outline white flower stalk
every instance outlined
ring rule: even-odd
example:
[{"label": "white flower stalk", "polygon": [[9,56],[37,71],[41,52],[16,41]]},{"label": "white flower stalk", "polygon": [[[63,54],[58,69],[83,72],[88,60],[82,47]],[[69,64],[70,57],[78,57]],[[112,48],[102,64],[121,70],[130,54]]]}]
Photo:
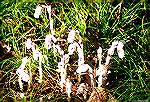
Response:
[{"label": "white flower stalk", "polygon": [[50,29],[52,34],[54,34],[53,21],[52,17],[51,19],[50,17]]},{"label": "white flower stalk", "polygon": [[29,85],[29,80],[30,78],[28,74],[27,75],[27,71],[24,70],[26,64],[28,60],[28,57],[27,56],[22,59],[22,63],[18,69],[17,68],[16,74],[20,77],[18,78],[20,89],[22,90],[23,89],[23,85],[22,81],[28,82]]},{"label": "white flower stalk", "polygon": [[66,82],[65,78],[66,80],[66,75],[65,74],[61,74],[61,81],[60,81],[61,93],[63,90],[63,88]]},{"label": "white flower stalk", "polygon": [[50,5],[46,7],[49,15],[50,25],[50,29],[52,34],[54,34],[53,23],[53,19],[51,17],[51,5]]},{"label": "white flower stalk", "polygon": [[112,56],[107,55],[105,65],[108,65],[110,61],[111,57]]},{"label": "white flower stalk", "polygon": [[39,18],[40,12],[41,14],[42,7],[38,5],[37,4],[34,15],[35,18]]},{"label": "white flower stalk", "polygon": [[61,62],[65,62],[63,63],[66,64],[69,62],[69,57],[70,59],[69,54],[64,54],[66,55],[63,55],[62,59],[61,57]]},{"label": "white flower stalk", "polygon": [[106,60],[105,66],[106,65],[108,65],[110,61],[111,57],[114,53],[115,48],[116,47],[112,46],[108,49]]},{"label": "white flower stalk", "polygon": [[107,70],[106,65],[102,65],[101,63],[101,67],[100,65],[98,70],[97,68],[96,75],[98,78],[98,86],[100,87],[102,84],[103,79],[102,81],[103,78],[103,75],[106,75],[107,74]]},{"label": "white flower stalk", "polygon": [[61,91],[63,91],[63,88],[66,82],[66,75],[67,75],[66,71],[64,67],[64,65],[65,67],[64,62],[59,62],[58,65],[58,72],[60,72],[61,79],[60,82]]},{"label": "white flower stalk", "polygon": [[81,48],[77,47],[78,55],[79,59],[78,60],[78,65],[84,64],[84,55],[83,48],[83,44],[80,44]]},{"label": "white flower stalk", "polygon": [[64,51],[57,45],[53,45],[53,49],[55,53],[59,53],[62,57],[64,55]]},{"label": "white flower stalk", "polygon": [[114,54],[115,47],[113,46],[111,46],[108,50],[107,55],[111,56],[112,55]]},{"label": "white flower stalk", "polygon": [[32,46],[33,55],[33,59],[37,61],[39,61],[39,68],[38,66],[39,72],[39,76],[40,78],[39,83],[41,83],[42,79],[42,55],[40,51],[39,52],[37,48],[36,50],[34,46]]},{"label": "white flower stalk", "polygon": [[119,58],[123,58],[124,56],[124,52],[123,48],[124,44],[123,43],[119,41],[117,48],[117,50]]},{"label": "white flower stalk", "polygon": [[71,86],[72,84],[68,78],[66,80],[66,91],[69,98],[72,98],[70,97],[71,91]]},{"label": "white flower stalk", "polygon": [[75,36],[76,31],[75,30],[71,30],[68,35],[67,41],[69,42],[67,43],[73,43]]},{"label": "white flower stalk", "polygon": [[59,72],[63,71],[64,67],[64,62],[59,62],[58,64],[58,68],[62,71]]},{"label": "white flower stalk", "polygon": [[83,63],[84,65],[84,55],[83,48],[83,44],[79,45],[78,43],[77,47],[78,57],[78,66],[82,65]]},{"label": "white flower stalk", "polygon": [[26,64],[28,60],[28,57],[27,56],[22,59],[22,63],[19,68],[20,69],[24,69]]},{"label": "white flower stalk", "polygon": [[104,76],[100,75],[98,76],[98,80],[97,84],[98,82],[98,87],[101,87],[103,83],[103,77]]},{"label": "white flower stalk", "polygon": [[18,74],[19,78],[18,78],[20,89],[23,90],[23,85],[22,81],[27,82],[28,82],[28,85],[30,85],[30,79],[29,75],[28,75],[26,70],[18,68],[16,73]]},{"label": "white flower stalk", "polygon": [[20,74],[18,80],[20,89],[23,90],[23,84]]},{"label": "white flower stalk", "polygon": [[46,49],[50,49],[52,45],[53,41],[54,43],[58,41],[57,40],[53,35],[49,34],[47,35],[46,36],[45,41],[45,45]]},{"label": "white flower stalk", "polygon": [[28,40],[27,38],[26,44],[25,44],[27,48],[28,49],[32,48],[32,42],[30,37]]},{"label": "white flower stalk", "polygon": [[101,66],[102,56],[102,48],[100,46],[97,51],[97,55],[99,62],[99,66]]},{"label": "white flower stalk", "polygon": [[100,46],[97,51],[97,54],[98,60],[101,60],[102,56],[102,48]]}]

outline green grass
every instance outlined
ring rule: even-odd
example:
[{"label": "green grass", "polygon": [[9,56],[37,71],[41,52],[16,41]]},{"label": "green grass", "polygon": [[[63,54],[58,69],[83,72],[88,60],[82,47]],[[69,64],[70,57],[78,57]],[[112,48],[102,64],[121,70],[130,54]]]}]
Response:
[{"label": "green grass", "polygon": [[[115,98],[115,99],[120,100],[126,101],[135,100],[143,100],[150,99],[150,44],[150,20],[149,15],[150,9],[150,5],[146,3],[132,3],[128,5],[128,7],[123,6],[121,3],[115,6],[110,3],[84,3],[80,2],[76,3],[67,3],[53,3],[52,8],[53,12],[52,17],[54,20],[54,25],[56,37],[61,37],[65,38],[71,28],[74,29],[79,30],[80,34],[82,37],[84,45],[85,61],[87,63],[91,63],[89,56],[92,57],[96,56],[96,51],[100,45],[103,49],[103,57],[105,56],[110,44],[116,39],[123,40],[125,43],[125,58],[122,60],[115,55],[113,57],[109,68],[111,72],[108,77],[110,84],[106,87]],[[26,66],[29,71],[31,67],[32,74],[36,77],[38,77],[38,73],[36,73],[38,63],[32,60],[32,54],[26,51],[25,46],[25,42],[27,38],[32,37],[37,44],[39,49],[43,55],[47,55],[48,59],[45,59],[46,63],[43,67],[43,78],[44,82],[38,85],[35,85],[34,78],[31,83],[31,87],[25,91],[26,96],[26,100],[37,101],[39,97],[44,97],[45,102],[50,95],[52,101],[66,100],[68,97],[60,92],[59,81],[59,74],[54,70],[57,69],[57,60],[59,60],[58,55],[53,54],[52,51],[49,51],[44,48],[44,41],[45,35],[50,33],[49,26],[49,21],[47,17],[46,11],[43,11],[38,20],[33,17],[35,7],[37,3],[31,3],[19,2],[15,3],[11,2],[9,3],[2,1],[0,8],[1,14],[0,18],[2,23],[1,28],[0,40],[5,42],[12,48],[10,49],[16,53],[12,57],[6,56],[6,58],[0,59],[0,74],[2,74],[0,80],[0,96],[1,100],[21,100],[19,94],[18,76],[15,73],[17,68],[20,66],[22,58],[27,55],[30,55],[30,62]]]}]

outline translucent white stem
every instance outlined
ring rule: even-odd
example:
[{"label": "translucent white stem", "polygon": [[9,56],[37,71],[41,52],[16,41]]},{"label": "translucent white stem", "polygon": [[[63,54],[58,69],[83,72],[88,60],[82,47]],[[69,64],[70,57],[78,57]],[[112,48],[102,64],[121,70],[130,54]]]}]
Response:
[{"label": "translucent white stem", "polygon": [[97,51],[97,56],[100,63],[101,63],[102,53],[102,48],[100,46],[99,49]]},{"label": "translucent white stem", "polygon": [[53,24],[53,20],[54,19],[50,18],[50,29],[52,34],[54,34]]},{"label": "translucent white stem", "polygon": [[102,80],[103,78],[101,74],[99,77],[98,75],[98,87],[101,87],[102,83]]},{"label": "translucent white stem", "polygon": [[69,79],[67,77],[66,82],[66,91],[69,98],[70,98],[71,90],[71,83]]},{"label": "translucent white stem", "polygon": [[39,18],[40,12],[41,14],[42,7],[38,5],[37,4],[34,15],[35,18]]},{"label": "translucent white stem", "polygon": [[124,56],[124,52],[123,48],[124,44],[123,43],[119,41],[117,48],[117,50],[119,58],[123,58]]},{"label": "translucent white stem", "polygon": [[20,75],[18,79],[19,85],[21,90],[23,90],[23,84],[21,80],[21,76]]},{"label": "translucent white stem", "polygon": [[32,48],[32,42],[30,37],[29,40],[28,38],[25,44],[27,48],[28,49]]},{"label": "translucent white stem", "polygon": [[84,53],[82,47],[83,49],[83,47],[82,43],[80,47],[80,45],[77,46],[78,56],[78,66],[82,65],[83,63],[84,65]]},{"label": "translucent white stem", "polygon": [[75,30],[71,30],[68,35],[68,39],[67,37],[68,43],[73,43],[75,36],[76,31]]}]

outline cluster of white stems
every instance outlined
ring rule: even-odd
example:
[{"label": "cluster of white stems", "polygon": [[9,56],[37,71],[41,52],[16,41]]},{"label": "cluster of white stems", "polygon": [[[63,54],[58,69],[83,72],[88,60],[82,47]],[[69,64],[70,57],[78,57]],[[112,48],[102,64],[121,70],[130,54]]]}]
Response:
[{"label": "cluster of white stems", "polygon": [[[68,52],[66,55],[64,52],[60,47],[59,45],[55,45],[56,41],[57,43],[57,38],[54,37],[53,24],[51,17],[51,6],[44,6],[38,5],[35,10],[34,17],[38,19],[42,9],[42,8],[46,8],[49,14],[50,22],[50,29],[52,34],[50,34],[46,35],[45,42],[45,48],[48,49],[53,49],[54,53],[59,53],[61,60],[62,61],[58,62],[58,67],[57,71],[60,72],[60,77],[61,75],[60,82],[60,86],[62,90],[62,92],[64,87],[66,88],[66,92],[69,98],[71,93],[71,88],[72,84],[70,80],[67,77],[67,73],[66,71],[70,56],[71,54],[72,56],[74,52],[77,51],[78,57],[78,67],[76,70],[76,72],[79,76],[80,79],[80,75],[87,73],[90,77],[91,81],[91,86],[94,87],[94,81],[93,70],[89,65],[84,63],[84,57],[83,44],[81,36],[79,35],[79,31],[74,30],[70,30],[67,40],[69,46],[68,47]],[[122,58],[124,57],[124,52],[123,48],[124,44],[122,42],[118,41],[114,41],[111,46],[108,50],[107,52],[106,63],[104,64],[101,63],[102,59],[102,50],[101,46],[97,51],[97,57],[99,61],[99,66],[96,71],[96,75],[98,78],[98,82],[99,88],[102,84],[103,75],[108,74],[107,67],[110,61],[111,57],[114,53],[114,51],[117,47],[117,52],[119,57]],[[39,82],[43,81],[42,80],[42,54],[38,49],[35,43],[29,38],[26,42],[26,47],[27,49],[31,49],[33,53],[33,59],[37,61],[39,61],[39,78],[40,78]],[[30,78],[33,76],[29,76],[27,71],[25,70],[25,66],[28,61],[28,57],[24,57],[22,60],[22,63],[19,68],[18,68],[16,73],[18,74],[19,78],[19,83],[21,90],[23,87],[22,81],[28,82],[29,86],[30,84]],[[79,88],[78,90],[80,90]]]},{"label": "cluster of white stems", "polygon": [[103,75],[107,75],[109,73],[107,69],[108,67],[108,65],[110,61],[111,57],[114,53],[114,52],[117,47],[117,51],[119,58],[123,58],[124,56],[124,52],[123,48],[124,44],[120,41],[119,41],[115,40],[117,41],[112,42],[112,44],[110,48],[108,49],[107,53],[106,62],[103,64],[101,63],[102,59],[102,49],[100,46],[99,49],[97,51],[97,55],[99,62],[99,66],[96,72],[96,76],[98,77],[98,82],[99,88],[102,84],[103,80]]}]

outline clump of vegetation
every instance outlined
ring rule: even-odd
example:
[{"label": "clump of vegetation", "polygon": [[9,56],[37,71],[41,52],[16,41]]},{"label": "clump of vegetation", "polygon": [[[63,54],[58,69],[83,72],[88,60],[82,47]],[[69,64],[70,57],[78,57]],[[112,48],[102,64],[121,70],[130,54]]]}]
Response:
[{"label": "clump of vegetation", "polygon": [[[80,35],[76,37],[75,42],[83,41],[84,62],[91,66],[91,69],[98,68],[98,63],[96,63],[97,53],[100,45],[104,53],[101,53],[102,65],[108,61],[104,62],[107,55],[107,50],[113,41],[121,41],[124,45],[125,54],[123,58],[118,57],[117,53],[113,54],[109,63],[108,69],[111,73],[108,74],[106,79],[102,85],[100,85],[101,89],[97,89],[87,88],[90,94],[87,98],[93,97],[105,96],[105,94],[118,100],[128,101],[133,100],[149,100],[150,94],[150,72],[149,68],[150,64],[150,47],[149,24],[150,26],[149,9],[149,4],[145,3],[134,3],[128,4],[121,2],[115,6],[113,3],[100,3],[96,2],[90,3],[85,2],[67,3],[51,3],[51,19],[46,8],[43,9],[40,16],[35,18],[34,14],[37,3],[29,2],[31,3],[21,2],[7,2],[3,1],[0,5],[1,14],[0,19],[1,25],[0,46],[1,50],[0,59],[0,101],[21,101],[19,100],[35,101],[41,100],[46,101],[50,100],[53,101],[64,101],[68,100],[68,96],[60,86],[61,77],[58,71],[58,64],[61,60],[61,51],[56,53],[51,49],[45,49],[45,39],[48,34],[53,34],[56,39],[57,37],[57,44],[54,40],[53,43],[60,46],[64,53],[68,53],[68,47],[70,43],[67,42],[68,35],[71,29],[74,29]],[[79,66],[77,53],[75,52],[70,58],[68,63],[71,64],[66,68],[67,74],[67,82],[74,84],[75,87],[71,87],[72,92],[70,100],[77,100],[81,101],[85,99],[76,94],[77,89],[74,83],[78,83],[78,78],[75,74],[78,64]],[[21,89],[17,72],[23,60],[21,60],[27,56],[28,56],[28,60],[21,72],[28,73],[31,78],[23,81]],[[35,60],[37,56],[33,57],[34,51],[37,49],[42,55],[41,65],[39,64],[40,60]],[[30,40],[34,43],[31,49],[27,49],[26,40]],[[42,78],[39,73],[41,72],[39,66],[42,66]],[[82,88],[86,87],[86,84],[78,85]],[[97,92],[102,93],[98,96],[97,96],[93,92]],[[52,18],[53,23],[50,22]],[[31,83],[28,83],[29,79]]]}]

